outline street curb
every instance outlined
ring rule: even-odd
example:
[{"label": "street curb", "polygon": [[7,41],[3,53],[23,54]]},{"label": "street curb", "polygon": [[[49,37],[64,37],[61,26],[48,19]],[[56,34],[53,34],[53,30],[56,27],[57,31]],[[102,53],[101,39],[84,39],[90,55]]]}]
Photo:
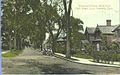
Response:
[{"label": "street curb", "polygon": [[[54,56],[58,58],[63,59],[67,61],[70,61],[70,62],[77,63],[77,64],[83,64],[83,65],[91,65],[91,66],[101,66],[101,67],[115,67],[115,68],[120,68],[120,66],[107,66],[107,65],[96,65],[96,64],[87,64],[87,63],[75,62],[75,60],[77,61],[76,59],[75,60],[69,59],[62,56],[56,54]],[[80,61],[78,60],[78,61]]]}]

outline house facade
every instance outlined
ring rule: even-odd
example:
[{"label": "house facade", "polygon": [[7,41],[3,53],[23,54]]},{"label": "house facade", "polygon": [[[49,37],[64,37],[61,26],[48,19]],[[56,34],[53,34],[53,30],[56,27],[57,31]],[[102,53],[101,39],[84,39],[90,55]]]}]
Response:
[{"label": "house facade", "polygon": [[88,40],[93,44],[95,44],[98,48],[100,44],[103,40],[107,40],[106,41],[107,44],[111,44],[112,42],[116,42],[120,43],[120,25],[111,25],[111,20],[106,20],[106,25],[98,25],[95,27],[86,27],[85,33],[87,40]]},{"label": "house facade", "polygon": [[94,40],[94,34],[95,28],[91,27],[86,27],[85,34],[87,39],[91,44]]}]

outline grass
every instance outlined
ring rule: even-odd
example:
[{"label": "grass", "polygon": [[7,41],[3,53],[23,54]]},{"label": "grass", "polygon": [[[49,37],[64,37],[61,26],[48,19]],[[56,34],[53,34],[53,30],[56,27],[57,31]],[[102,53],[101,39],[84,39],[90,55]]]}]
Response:
[{"label": "grass", "polygon": [[3,54],[2,53],[2,57],[8,57],[6,58],[15,57],[22,53],[22,51],[12,51],[14,52],[10,52]]},{"label": "grass", "polygon": [[72,55],[75,57],[88,59],[93,59],[93,57],[89,55],[80,53],[80,52],[77,53]]},{"label": "grass", "polygon": [[77,59],[69,58],[68,58],[58,55],[55,54],[54,56],[60,58],[67,60],[73,60],[77,61]]}]

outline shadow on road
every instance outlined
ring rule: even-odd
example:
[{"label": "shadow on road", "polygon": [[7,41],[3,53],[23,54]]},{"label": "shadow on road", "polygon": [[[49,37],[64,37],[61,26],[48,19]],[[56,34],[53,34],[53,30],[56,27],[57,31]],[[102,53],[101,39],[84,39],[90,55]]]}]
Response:
[{"label": "shadow on road", "polygon": [[48,64],[44,65],[46,64],[36,63],[35,62],[30,65],[36,66],[40,71],[41,69],[41,73],[48,74],[90,74],[92,73],[88,73],[90,72],[86,70],[82,70],[75,68],[66,68],[65,65],[61,64],[56,64],[46,65]]}]

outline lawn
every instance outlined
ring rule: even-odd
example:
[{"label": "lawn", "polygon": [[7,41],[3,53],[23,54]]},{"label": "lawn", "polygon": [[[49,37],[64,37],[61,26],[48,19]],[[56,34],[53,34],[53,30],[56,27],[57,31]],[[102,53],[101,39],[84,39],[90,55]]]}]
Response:
[{"label": "lawn", "polygon": [[79,52],[77,53],[72,55],[75,57],[88,59],[93,59],[92,56],[85,54],[83,54]]},{"label": "lawn", "polygon": [[10,52],[2,54],[2,57],[9,57],[7,58],[11,57],[15,57],[22,53],[23,52],[18,50],[16,51]]},{"label": "lawn", "polygon": [[64,59],[70,61],[70,60],[74,60],[77,61],[77,59],[69,58],[68,58],[55,54],[54,56],[58,58]]}]

